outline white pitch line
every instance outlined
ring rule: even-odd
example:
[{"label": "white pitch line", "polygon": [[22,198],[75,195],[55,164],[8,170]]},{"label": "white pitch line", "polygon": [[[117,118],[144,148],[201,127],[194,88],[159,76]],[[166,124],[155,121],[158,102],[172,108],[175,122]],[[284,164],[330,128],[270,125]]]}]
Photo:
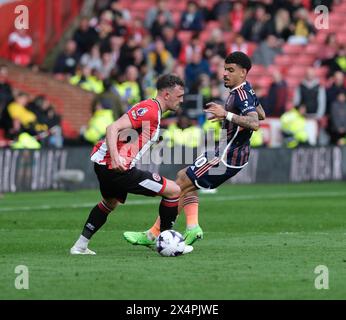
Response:
[{"label": "white pitch line", "polygon": [[[211,195],[213,196],[204,195],[200,197],[201,202],[229,201],[254,200],[288,199],[295,198],[303,198],[307,197],[312,198],[318,198],[322,197],[327,198],[333,197],[346,196],[346,192],[327,192],[317,192],[295,193],[281,193],[261,195],[255,195],[219,196]],[[60,205],[62,206],[46,205],[29,206],[13,207],[4,207],[0,208],[0,212],[23,211],[45,210],[56,209],[64,209],[89,208],[95,206],[95,203],[80,203],[82,204]],[[157,197],[156,199],[138,200],[129,200],[125,205],[129,206],[150,205],[159,203],[159,199]]]}]

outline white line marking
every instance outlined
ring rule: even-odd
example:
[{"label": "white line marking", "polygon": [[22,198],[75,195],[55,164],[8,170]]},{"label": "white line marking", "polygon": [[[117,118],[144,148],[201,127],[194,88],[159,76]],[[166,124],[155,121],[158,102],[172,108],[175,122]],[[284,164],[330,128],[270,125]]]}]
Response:
[{"label": "white line marking", "polygon": [[[312,198],[319,198],[321,197],[326,198],[335,197],[346,196],[346,192],[329,192],[325,192],[287,193],[283,193],[260,195],[248,195],[226,196],[204,195],[200,197],[201,201],[202,202],[229,201],[254,200],[286,199],[297,198],[303,198],[307,197]],[[0,208],[0,212],[23,211],[45,210],[71,208],[71,209],[84,208],[90,208],[96,205],[96,201],[92,203],[86,203],[66,205],[40,205],[32,206],[10,207],[4,207]],[[147,205],[158,204],[160,200],[158,196],[156,199],[138,200],[130,200],[124,204],[127,206],[132,206]]]}]

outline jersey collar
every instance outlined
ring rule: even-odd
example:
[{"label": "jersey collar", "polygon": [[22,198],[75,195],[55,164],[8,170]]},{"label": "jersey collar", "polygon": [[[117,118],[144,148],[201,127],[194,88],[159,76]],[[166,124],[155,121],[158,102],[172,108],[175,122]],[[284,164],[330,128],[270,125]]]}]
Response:
[{"label": "jersey collar", "polygon": [[162,108],[159,101],[157,99],[153,98],[151,99],[156,102],[158,105],[161,113],[161,117],[163,113],[162,111]]},{"label": "jersey collar", "polygon": [[244,82],[240,84],[240,85],[236,87],[231,89],[230,92],[230,93],[239,88],[246,84],[246,81],[244,81]]}]

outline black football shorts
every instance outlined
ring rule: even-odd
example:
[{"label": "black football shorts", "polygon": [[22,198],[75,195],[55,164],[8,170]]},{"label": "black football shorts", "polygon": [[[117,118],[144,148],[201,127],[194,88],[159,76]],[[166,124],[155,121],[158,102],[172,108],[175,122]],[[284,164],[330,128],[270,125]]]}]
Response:
[{"label": "black football shorts", "polygon": [[137,194],[154,197],[163,193],[166,185],[166,179],[158,174],[140,170],[134,167],[124,172],[120,172],[107,168],[107,166],[94,163],[94,169],[99,182],[101,194],[105,199],[116,198],[119,202],[124,203],[126,200],[128,193]]}]

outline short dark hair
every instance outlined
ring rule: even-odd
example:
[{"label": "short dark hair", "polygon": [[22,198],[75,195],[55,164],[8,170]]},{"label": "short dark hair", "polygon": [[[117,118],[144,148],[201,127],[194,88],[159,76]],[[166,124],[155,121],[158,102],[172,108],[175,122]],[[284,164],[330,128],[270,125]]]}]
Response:
[{"label": "short dark hair", "polygon": [[175,75],[171,74],[167,74],[159,77],[157,81],[157,89],[158,91],[169,88],[173,88],[177,85],[178,86],[184,87],[184,82],[182,79]]},{"label": "short dark hair", "polygon": [[238,65],[247,70],[247,72],[251,69],[252,65],[250,58],[244,53],[240,51],[235,51],[228,55],[225,60],[225,63],[229,64],[233,63]]}]

